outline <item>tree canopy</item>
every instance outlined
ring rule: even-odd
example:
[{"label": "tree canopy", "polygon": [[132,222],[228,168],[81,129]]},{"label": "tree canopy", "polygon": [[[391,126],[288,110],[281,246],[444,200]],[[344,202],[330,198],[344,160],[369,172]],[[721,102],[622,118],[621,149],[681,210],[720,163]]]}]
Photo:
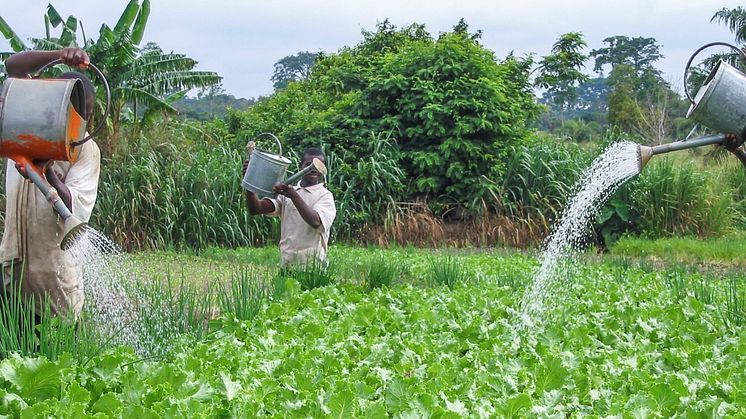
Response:
[{"label": "tree canopy", "polygon": [[401,165],[409,180],[410,197],[420,197],[430,202],[456,202],[477,207],[481,199],[489,193],[490,178],[497,179],[502,172],[504,158],[509,146],[523,140],[528,134],[526,123],[537,115],[538,109],[528,76],[532,60],[509,56],[501,60],[478,43],[478,33],[472,35],[463,21],[451,31],[432,38],[423,25],[415,24],[399,29],[384,20],[374,31],[364,31],[360,44],[318,58],[308,78],[289,85],[247,111],[228,114],[230,126],[244,139],[268,130],[277,133],[292,148],[323,145],[332,151],[344,150],[361,159],[366,157],[371,134],[391,133],[401,152]]}]

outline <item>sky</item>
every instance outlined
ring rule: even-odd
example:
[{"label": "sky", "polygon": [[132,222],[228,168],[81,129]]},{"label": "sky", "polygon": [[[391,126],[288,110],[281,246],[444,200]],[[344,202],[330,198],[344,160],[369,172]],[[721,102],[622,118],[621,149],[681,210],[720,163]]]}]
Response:
[{"label": "sky", "polygon": [[[738,1],[710,0],[455,0],[377,0],[373,1],[339,0],[242,0],[151,0],[151,12],[142,44],[153,41],[167,52],[182,53],[198,61],[197,70],[216,71],[223,79],[223,88],[235,97],[248,98],[271,94],[273,65],[282,58],[303,51],[333,53],[345,46],[353,46],[362,40],[361,30],[374,30],[377,23],[387,19],[398,27],[421,22],[433,36],[449,30],[463,17],[472,31],[482,30],[482,45],[494,52],[499,60],[511,52],[519,56],[533,54],[537,60],[550,52],[553,43],[565,32],[581,32],[588,46],[584,52],[605,47],[602,39],[618,35],[656,38],[664,58],[655,64],[675,90],[682,92],[685,63],[695,50],[706,43],[717,41],[733,43],[733,36],[725,25],[709,21],[713,14],[720,9],[741,6]],[[64,18],[72,14],[81,22],[87,36],[96,38],[101,24],[115,25],[129,0],[51,0],[52,4]],[[23,40],[44,35],[44,15],[50,0],[2,0],[0,15]],[[9,42],[0,36],[0,51],[10,51]],[[593,60],[588,60],[585,72],[592,74]]]}]

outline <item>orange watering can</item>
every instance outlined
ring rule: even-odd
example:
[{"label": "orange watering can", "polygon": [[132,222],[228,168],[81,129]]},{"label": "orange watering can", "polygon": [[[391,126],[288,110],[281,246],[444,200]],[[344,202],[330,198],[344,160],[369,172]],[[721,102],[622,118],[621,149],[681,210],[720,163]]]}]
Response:
[{"label": "orange watering can", "polygon": [[[56,190],[46,181],[42,168],[36,163],[52,160],[65,161],[73,163],[77,160],[81,146],[95,135],[104,125],[110,106],[110,90],[106,79],[98,68],[93,65],[88,65],[103,83],[106,93],[106,106],[104,115],[100,124],[90,135],[86,136],[87,121],[80,115],[85,113],[85,96],[82,82],[77,79],[27,79],[9,78],[4,82],[0,91],[0,156],[11,159],[24,168],[29,178],[42,191],[58,213],[65,221],[65,237],[63,241],[63,248],[72,241],[67,238],[86,226],[83,222],[75,218],[59,197]],[[50,66],[60,63],[62,60],[56,60],[39,69],[39,73]]]}]

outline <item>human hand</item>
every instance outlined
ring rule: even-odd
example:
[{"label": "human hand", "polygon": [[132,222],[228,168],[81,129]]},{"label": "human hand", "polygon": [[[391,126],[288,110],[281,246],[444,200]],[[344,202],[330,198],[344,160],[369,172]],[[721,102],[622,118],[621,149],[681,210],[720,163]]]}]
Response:
[{"label": "human hand", "polygon": [[63,48],[60,52],[60,58],[63,63],[71,67],[87,68],[90,63],[90,59],[87,53],[83,50],[79,48]]},{"label": "human hand", "polygon": [[725,134],[725,139],[722,144],[725,149],[731,152],[736,152],[743,143],[744,141],[743,139],[739,139],[736,134],[732,133]]},{"label": "human hand", "polygon": [[297,193],[293,187],[284,183],[280,183],[273,186],[273,192],[279,194],[280,194],[289,198],[293,198],[293,195],[297,195]]},{"label": "human hand", "polygon": [[[36,160],[31,163],[31,170],[34,170],[43,177],[47,178],[46,177],[47,170],[49,170],[54,162],[51,160]],[[29,179],[26,166],[27,163],[20,163],[16,162],[15,167],[19,174],[25,179]]]}]

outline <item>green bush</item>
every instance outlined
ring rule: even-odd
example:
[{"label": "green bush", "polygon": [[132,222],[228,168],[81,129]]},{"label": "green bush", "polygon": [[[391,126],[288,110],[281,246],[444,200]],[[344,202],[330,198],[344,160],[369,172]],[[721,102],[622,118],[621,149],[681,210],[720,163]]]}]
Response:
[{"label": "green bush", "polygon": [[370,133],[393,132],[401,154],[397,163],[410,181],[405,198],[427,197],[430,203],[448,205],[454,202],[477,209],[482,200],[490,197],[485,177],[496,178],[504,172],[504,161],[511,145],[520,143],[529,135],[525,124],[539,112],[528,79],[531,60],[512,56],[499,60],[478,42],[478,35],[468,34],[464,24],[434,39],[420,24],[398,29],[384,21],[375,32],[365,32],[361,44],[318,58],[308,79],[294,82],[246,111],[228,113],[228,125],[237,138],[249,139],[268,129],[283,138],[289,148],[300,150],[308,146],[328,145],[328,154],[345,152],[353,162],[368,159]]}]

